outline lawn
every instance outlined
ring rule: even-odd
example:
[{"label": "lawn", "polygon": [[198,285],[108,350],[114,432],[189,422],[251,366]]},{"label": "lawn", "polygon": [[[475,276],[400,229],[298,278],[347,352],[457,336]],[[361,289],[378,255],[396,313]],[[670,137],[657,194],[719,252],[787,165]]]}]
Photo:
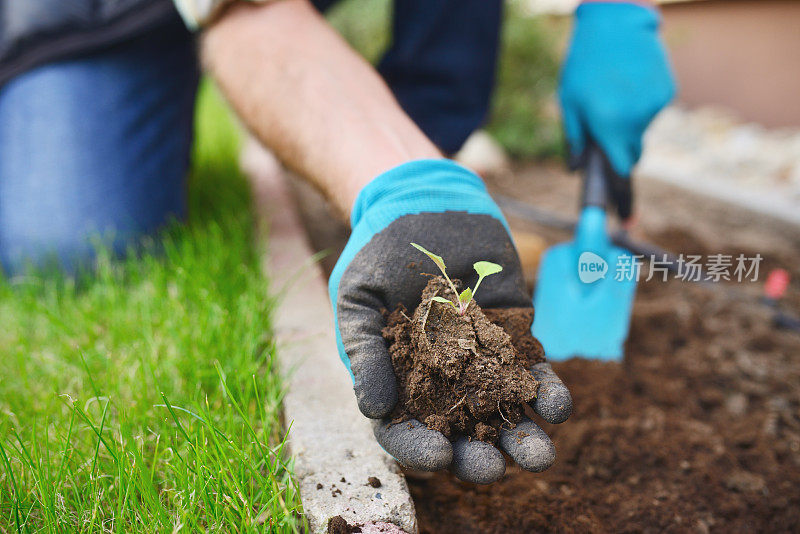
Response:
[{"label": "lawn", "polygon": [[259,247],[255,244],[248,186],[236,167],[238,134],[214,90],[204,84],[199,98],[197,135],[190,197],[191,215],[187,225],[176,225],[147,246],[153,253],[119,263],[101,254],[96,274],[72,280],[50,275],[35,275],[0,282],[0,532],[106,532],[251,531],[290,532],[302,529],[298,491],[290,479],[291,465],[283,451],[284,435],[279,412],[282,388],[274,370],[274,348],[270,334],[268,282],[259,270]]}]

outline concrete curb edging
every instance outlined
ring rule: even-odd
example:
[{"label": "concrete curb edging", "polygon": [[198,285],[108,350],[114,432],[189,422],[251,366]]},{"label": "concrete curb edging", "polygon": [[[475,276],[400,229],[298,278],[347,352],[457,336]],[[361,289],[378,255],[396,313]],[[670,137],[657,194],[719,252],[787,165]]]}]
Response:
[{"label": "concrete curb edging", "polygon": [[[298,484],[305,513],[312,532],[326,532],[329,519],[338,515],[352,525],[360,525],[362,532],[417,533],[415,509],[405,479],[395,461],[380,448],[373,436],[370,423],[358,410],[349,377],[338,356],[333,329],[333,318],[324,277],[319,266],[311,261],[312,253],[285,180],[280,172],[254,172],[250,169],[260,219],[269,225],[269,252],[263,263],[273,286],[282,293],[272,320],[278,345],[279,367],[287,385],[283,406],[286,424],[290,426],[288,448],[294,458],[295,478]],[[378,489],[368,483],[371,476],[381,481]]]}]

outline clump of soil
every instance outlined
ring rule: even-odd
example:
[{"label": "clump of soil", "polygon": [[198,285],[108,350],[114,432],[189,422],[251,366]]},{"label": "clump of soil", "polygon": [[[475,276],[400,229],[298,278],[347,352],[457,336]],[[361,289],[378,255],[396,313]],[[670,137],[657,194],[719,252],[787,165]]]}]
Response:
[{"label": "clump of soil", "polygon": [[[522,419],[525,405],[536,397],[538,384],[529,371],[530,365],[544,359],[541,345],[530,335],[530,326],[533,316],[531,309],[518,309],[483,311],[473,300],[462,317],[452,306],[431,300],[435,295],[455,301],[453,292],[442,277],[433,277],[423,291],[421,303],[410,318],[402,305],[389,315],[382,335],[387,340],[399,386],[399,402],[392,418],[398,422],[414,418],[449,437],[461,435],[488,442],[496,442],[499,428],[510,428]],[[499,325],[510,328],[511,334]]]},{"label": "clump of soil", "polygon": [[358,526],[350,525],[345,519],[338,515],[333,517],[329,520],[327,530],[328,534],[354,534],[359,533],[363,530]]}]

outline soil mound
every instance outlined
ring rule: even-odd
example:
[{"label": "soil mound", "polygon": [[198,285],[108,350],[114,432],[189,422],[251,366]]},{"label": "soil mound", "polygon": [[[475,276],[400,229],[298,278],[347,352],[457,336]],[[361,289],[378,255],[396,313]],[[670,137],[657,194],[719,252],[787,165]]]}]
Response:
[{"label": "soil mound", "polygon": [[500,427],[511,428],[522,419],[525,405],[535,398],[539,385],[529,371],[530,365],[543,359],[543,349],[529,332],[533,314],[532,309],[482,310],[473,300],[462,317],[453,306],[431,300],[436,296],[453,300],[457,298],[441,276],[430,280],[423,292],[421,302],[410,318],[402,305],[388,316],[383,334],[388,344],[399,386],[399,403],[392,417],[398,422],[414,418],[450,437],[461,434],[483,441],[496,442]]}]

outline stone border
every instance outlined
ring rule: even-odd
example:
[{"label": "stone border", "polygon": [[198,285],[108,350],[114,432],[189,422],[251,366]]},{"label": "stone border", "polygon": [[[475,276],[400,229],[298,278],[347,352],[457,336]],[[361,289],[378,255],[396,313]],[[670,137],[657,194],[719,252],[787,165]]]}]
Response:
[{"label": "stone border", "polygon": [[680,105],[672,105],[661,112],[648,129],[644,139],[644,150],[636,171],[636,178],[657,181],[678,187],[698,195],[712,198],[795,225],[800,225],[800,128],[767,128],[740,120],[733,112],[708,106],[689,109]]},{"label": "stone border", "polygon": [[[382,450],[374,439],[369,421],[358,411],[350,379],[338,356],[333,329],[333,317],[324,276],[312,253],[283,174],[275,167],[250,164],[248,170],[254,187],[259,218],[268,223],[269,252],[264,261],[274,291],[279,291],[279,302],[272,316],[277,343],[278,362],[288,388],[283,401],[283,412],[289,431],[288,449],[294,458],[294,477],[298,484],[305,513],[312,532],[326,532],[331,517],[340,516],[351,525],[361,526],[362,532],[417,533],[415,509],[404,477],[395,461]],[[244,158],[252,163],[254,155],[245,153]]]}]

